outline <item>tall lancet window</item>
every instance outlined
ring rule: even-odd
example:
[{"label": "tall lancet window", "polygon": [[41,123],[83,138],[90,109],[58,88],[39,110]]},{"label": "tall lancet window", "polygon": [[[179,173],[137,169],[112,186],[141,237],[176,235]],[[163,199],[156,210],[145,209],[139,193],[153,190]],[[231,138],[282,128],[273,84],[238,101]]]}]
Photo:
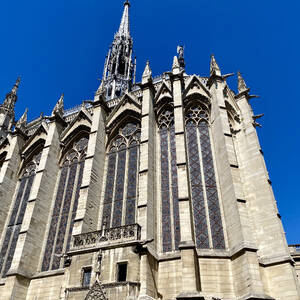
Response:
[{"label": "tall lancet window", "polygon": [[140,128],[139,124],[131,122],[122,127],[119,131],[118,135],[110,142],[109,151],[107,155],[107,167],[106,184],[104,193],[104,197],[102,221],[102,227],[109,228],[118,227],[124,225],[134,224],[136,219],[137,180],[138,170],[139,147],[140,137]]},{"label": "tall lancet window", "polygon": [[78,204],[79,194],[82,181],[86,153],[88,142],[88,135],[82,136],[73,143],[71,148],[64,156],[62,162],[57,190],[51,220],[46,246],[42,266],[42,271],[53,270],[62,267],[62,255],[69,250],[74,221]]},{"label": "tall lancet window", "polygon": [[37,168],[40,162],[43,145],[44,144],[40,144],[33,152],[34,154],[29,157],[24,163],[24,167],[22,173],[22,175],[19,182],[15,200],[13,205],[12,210],[6,230],[0,254],[0,270],[2,277],[5,277],[7,273],[11,266],[17,243],[18,237],[20,232],[24,217],[26,208],[35,176]]},{"label": "tall lancet window", "polygon": [[174,114],[172,109],[165,110],[159,115],[158,120],[160,140],[160,156],[161,178],[161,196],[162,238],[162,246],[163,252],[169,252],[178,249],[180,241],[180,222],[179,215],[178,192],[177,167],[176,156],[175,128],[174,127]]},{"label": "tall lancet window", "polygon": [[194,228],[196,244],[198,249],[206,249],[210,248],[219,249],[224,249],[225,245],[222,221],[214,165],[210,138],[209,119],[209,109],[203,103],[194,103],[186,110],[186,127],[190,184],[192,200]]}]

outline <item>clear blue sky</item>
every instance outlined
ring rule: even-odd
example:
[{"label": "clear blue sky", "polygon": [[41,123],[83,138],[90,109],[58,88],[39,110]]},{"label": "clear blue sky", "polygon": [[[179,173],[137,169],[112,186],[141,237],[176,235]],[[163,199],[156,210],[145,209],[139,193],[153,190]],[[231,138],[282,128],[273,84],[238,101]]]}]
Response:
[{"label": "clear blue sky", "polygon": [[[268,169],[289,243],[300,243],[299,148],[300,143],[299,122],[300,101],[299,96],[299,57],[300,50],[299,1],[255,0],[250,1],[232,0],[205,1],[201,0],[131,0],[131,30],[134,41],[134,47],[138,60],[138,79],[140,79],[146,60],[150,60],[153,75],[157,75],[171,68],[172,58],[176,53],[176,46],[183,43],[186,47],[186,69],[189,74],[208,75],[210,54],[214,53],[223,73],[241,71],[253,93],[262,97],[251,101],[256,114],[265,113],[265,117],[261,121],[263,128],[258,130]],[[17,118],[29,106],[29,119],[36,118],[42,111],[49,115],[61,93],[65,92],[65,108],[80,104],[82,100],[91,99],[99,84],[107,51],[120,22],[123,0],[27,0],[13,0],[0,2],[0,95],[3,99],[13,84],[17,76],[21,75],[22,79],[16,111]],[[236,90],[236,78],[228,81],[232,89]]]}]

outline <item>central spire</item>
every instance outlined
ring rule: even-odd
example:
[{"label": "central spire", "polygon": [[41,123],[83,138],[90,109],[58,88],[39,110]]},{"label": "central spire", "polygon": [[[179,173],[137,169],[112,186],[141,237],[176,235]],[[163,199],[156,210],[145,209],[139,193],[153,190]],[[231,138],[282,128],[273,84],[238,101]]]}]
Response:
[{"label": "central spire", "polygon": [[99,95],[101,92],[105,97],[106,101],[122,96],[125,92],[131,89],[135,62],[132,60],[133,44],[132,39],[130,35],[130,29],[129,12],[130,4],[128,0],[124,4],[124,9],[118,32],[115,34],[114,39],[107,56],[105,62],[103,75],[102,82],[98,90]]},{"label": "central spire", "polygon": [[124,9],[123,14],[120,25],[119,30],[117,34],[120,36],[124,36],[128,37],[130,36],[130,32],[129,15],[129,10],[130,4],[128,0],[124,3]]}]

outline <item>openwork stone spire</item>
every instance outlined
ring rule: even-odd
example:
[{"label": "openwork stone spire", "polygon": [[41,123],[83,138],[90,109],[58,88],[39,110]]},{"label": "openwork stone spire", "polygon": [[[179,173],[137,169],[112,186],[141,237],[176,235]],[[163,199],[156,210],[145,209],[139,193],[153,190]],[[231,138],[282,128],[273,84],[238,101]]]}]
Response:
[{"label": "openwork stone spire", "polygon": [[103,75],[102,82],[102,88],[97,91],[104,94],[107,101],[121,96],[127,91],[131,89],[135,62],[134,62],[132,58],[133,46],[133,42],[130,33],[129,9],[130,5],[129,1],[124,2],[124,9],[123,14],[118,32],[115,34],[113,42],[111,46],[108,54],[106,58]]}]

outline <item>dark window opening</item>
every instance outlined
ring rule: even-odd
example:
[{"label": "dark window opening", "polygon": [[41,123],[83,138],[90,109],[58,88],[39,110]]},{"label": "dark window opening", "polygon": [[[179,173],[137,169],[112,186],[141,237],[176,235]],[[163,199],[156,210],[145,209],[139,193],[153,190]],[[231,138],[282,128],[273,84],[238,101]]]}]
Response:
[{"label": "dark window opening", "polygon": [[82,286],[86,287],[90,285],[91,277],[92,268],[88,267],[90,268],[84,268],[83,270],[82,285]]},{"label": "dark window opening", "polygon": [[117,266],[117,281],[119,282],[123,282],[127,280],[127,263],[119,263]]}]

